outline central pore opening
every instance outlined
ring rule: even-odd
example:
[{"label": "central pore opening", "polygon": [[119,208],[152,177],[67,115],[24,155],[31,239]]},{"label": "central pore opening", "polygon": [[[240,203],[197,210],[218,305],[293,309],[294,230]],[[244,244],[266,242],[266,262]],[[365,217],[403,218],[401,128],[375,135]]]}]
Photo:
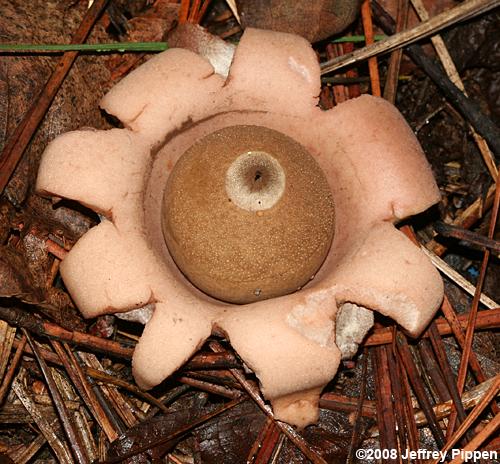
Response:
[{"label": "central pore opening", "polygon": [[270,154],[262,151],[249,151],[238,156],[229,167],[226,173],[225,185],[227,194],[230,200],[239,207],[248,211],[259,211],[272,208],[281,198],[285,189],[285,174],[283,169],[277,159]]}]

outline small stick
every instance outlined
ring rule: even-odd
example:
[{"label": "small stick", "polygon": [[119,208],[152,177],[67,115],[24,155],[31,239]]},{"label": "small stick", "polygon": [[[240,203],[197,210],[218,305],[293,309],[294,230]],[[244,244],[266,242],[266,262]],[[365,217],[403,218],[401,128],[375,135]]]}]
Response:
[{"label": "small stick", "polygon": [[137,455],[143,452],[169,442],[173,440],[181,437],[193,429],[214,418],[228,410],[233,408],[248,399],[243,396],[233,400],[212,412],[205,415],[189,424],[166,436],[160,438],[152,443],[146,444],[135,449],[118,457],[108,459],[101,461],[97,464],[109,464],[122,463],[127,459]]},{"label": "small stick", "polygon": [[[392,397],[394,402],[394,414],[396,425],[396,430],[397,444],[399,451],[407,448],[405,429],[406,424],[405,422],[404,399],[403,387],[401,383],[401,363],[398,358],[397,351],[395,344],[395,337],[391,346],[384,346],[388,363],[387,366],[391,384]],[[395,323],[393,326],[393,332],[395,335],[397,328]]]},{"label": "small stick", "polygon": [[16,332],[15,328],[11,327],[8,323],[4,321],[0,321],[0,382],[3,377],[5,373],[12,349],[15,336]]},{"label": "small stick", "polygon": [[[467,367],[472,349],[472,342],[473,342],[480,297],[486,274],[490,252],[489,250],[485,250],[477,284],[476,289],[467,321],[467,329],[465,333],[465,345],[460,362],[460,366],[458,370],[458,375],[457,386],[459,393],[462,393],[464,388],[467,374]],[[497,176],[495,196],[488,233],[488,238],[493,238],[494,233],[500,207],[500,177]],[[453,430],[456,416],[450,417],[449,430]],[[491,406],[496,415],[500,410],[495,402]]]},{"label": "small stick", "polygon": [[200,390],[209,392],[210,393],[232,399],[238,398],[242,395],[241,391],[236,390],[222,385],[218,385],[198,379],[194,379],[190,377],[185,376],[181,376],[176,379],[183,384],[191,386]]},{"label": "small stick", "polygon": [[423,338],[418,342],[417,347],[419,356],[416,356],[417,359],[421,360],[419,372],[420,371],[426,382],[431,393],[435,397],[438,402],[444,402],[450,400],[451,396],[446,383],[443,373],[429,342],[426,338]]},{"label": "small stick", "polygon": [[[420,352],[422,361],[424,360],[421,371],[423,374],[427,373],[432,381],[428,386],[431,392],[436,388],[436,395],[440,404],[452,400],[451,391],[444,377],[444,374],[439,363],[437,362],[435,354],[428,340],[424,338],[418,344],[418,348]],[[466,416],[465,411],[461,402],[454,377],[453,376],[449,379],[453,389],[456,391],[455,396],[457,407],[455,407],[455,411],[459,420],[459,423],[462,423]],[[468,439],[472,439],[472,435],[468,435]]]},{"label": "small stick", "polygon": [[[430,259],[435,266],[444,274],[471,296],[475,295],[475,287],[442,259],[422,245],[421,244],[421,249]],[[494,301],[486,295],[481,292],[479,294],[479,301],[487,307],[487,308],[492,309],[500,307],[500,304]]]},{"label": "small stick", "polygon": [[[445,43],[440,34],[431,37],[431,41],[442,64],[450,80],[467,96],[463,82],[449,53]],[[498,170],[495,164],[495,161],[486,141],[475,131],[473,127],[469,124],[472,135],[487,167],[494,181],[498,175]],[[410,0],[421,21],[426,21],[430,18],[422,0]]]},{"label": "small stick", "polygon": [[[469,363],[469,358],[472,351],[472,345],[475,329],[478,309],[481,292],[483,286],[487,268],[490,252],[489,250],[485,250],[482,262],[478,281],[469,313],[465,338],[465,344],[463,351],[458,373],[457,386],[459,393],[462,393],[464,388],[467,374],[467,367]],[[488,238],[492,239],[494,234],[498,215],[500,207],[500,175],[496,181],[496,190],[488,234]],[[448,432],[453,431],[456,420],[456,414],[451,414],[448,426]],[[499,413],[500,409],[495,402],[492,402],[492,409],[496,415]]]},{"label": "small stick", "polygon": [[[98,384],[90,374],[87,374],[87,380],[96,398],[104,411],[105,415],[109,418],[113,428],[117,431],[119,435],[123,434],[126,430],[126,427],[124,423],[116,409],[111,407],[109,400],[108,402],[109,397],[105,395],[104,388],[106,387]],[[73,355],[77,360],[79,364],[83,363],[77,353],[73,353]],[[85,365],[81,367],[85,369]]]},{"label": "small stick", "polygon": [[6,320],[9,324],[26,329],[41,336],[45,336],[72,343],[72,344],[81,345],[93,350],[104,352],[106,354],[128,359],[132,358],[133,349],[125,347],[114,341],[105,339],[76,331],[70,331],[63,328],[54,323],[42,321],[31,314],[14,307],[6,308],[0,306],[0,318]]},{"label": "small stick", "polygon": [[234,379],[234,377],[229,370],[224,370],[220,369],[218,370],[189,371],[184,370],[181,374],[185,377],[198,380],[205,381],[216,384],[241,390],[242,388],[240,384]]},{"label": "small stick", "polygon": [[[32,104],[23,119],[19,124],[6,145],[0,157],[0,194],[4,190],[37,128],[51,104],[61,85],[71,68],[78,55],[77,51],[71,51],[64,53],[55,68],[51,76],[38,96],[34,99]],[[79,27],[73,37],[72,42],[77,43],[81,43],[85,41],[89,34],[94,24],[106,5],[108,0],[95,0],[86,13]]]},{"label": "small stick", "polygon": [[198,370],[222,368],[224,369],[241,367],[235,355],[229,352],[221,353],[202,353],[195,354],[183,367],[184,370]]},{"label": "small stick", "polygon": [[[462,336],[461,340],[464,340],[462,332],[466,327],[468,313],[453,316],[449,313],[444,311],[450,310],[450,306],[445,306],[445,304],[449,305],[449,301],[445,298],[442,307],[447,319],[440,317],[434,320],[440,335],[445,335],[454,334],[460,344],[461,342],[458,337]],[[480,311],[477,316],[477,321],[476,328],[487,329],[500,328],[500,308]],[[367,336],[363,343],[364,346],[373,346],[391,343],[393,339],[391,328],[383,327],[385,328],[375,328],[371,334]],[[426,333],[424,336],[428,336]]]},{"label": "small stick", "polygon": [[235,0],[226,0],[226,2],[228,6],[233,14],[239,25],[240,24],[241,26],[241,20],[238,11],[237,6]]},{"label": "small stick", "polygon": [[3,380],[2,384],[0,388],[0,405],[2,404],[7,393],[10,387],[11,382],[14,377],[15,372],[18,366],[22,356],[24,349],[26,345],[27,341],[26,337],[23,335],[20,340],[10,366]]},{"label": "small stick", "polygon": [[500,425],[500,412],[495,415],[495,416],[469,443],[463,448],[461,453],[454,459],[452,460],[450,464],[460,464],[464,461],[466,455],[467,457],[467,452],[471,452],[476,450],[489,436],[496,432]]},{"label": "small stick", "polygon": [[435,323],[431,322],[428,331],[430,338],[431,344],[440,366],[443,373],[443,376],[452,400],[458,413],[458,416],[462,423],[466,416],[464,407],[461,400],[460,395],[456,386],[456,380],[451,369],[443,343]]},{"label": "small stick", "polygon": [[[412,44],[405,51],[416,64],[420,66],[441,90],[449,102],[453,104],[465,118],[486,141],[495,153],[500,153],[500,129],[496,125],[475,102],[471,101],[446,75],[438,65],[416,44]],[[409,33],[435,21],[446,18],[448,14],[456,16],[457,8],[470,8],[470,12],[478,7],[474,14],[461,19],[469,19],[475,15],[489,10],[499,5],[500,0],[478,0],[469,0],[456,7],[444,12],[417,26],[413,29],[404,32],[403,34]],[[373,7],[377,21],[387,34],[392,34],[395,28],[394,21],[377,2],[373,0]],[[442,28],[436,28],[430,34],[437,32]],[[369,47],[376,47],[383,42],[380,42]],[[394,34],[390,39],[395,38],[401,34]]]},{"label": "small stick", "polygon": [[[361,11],[362,22],[366,40],[366,45],[369,46],[375,43],[373,29],[371,7],[371,0],[364,0],[362,4]],[[371,91],[372,95],[380,97],[381,95],[380,80],[377,59],[374,55],[368,59],[368,63],[371,86]]]},{"label": "small stick", "polygon": [[[404,408],[405,420],[409,441],[410,449],[415,451],[419,449],[419,435],[417,427],[417,422],[412,403],[412,398],[408,375],[404,367],[396,347],[395,352],[397,355],[398,365],[404,393]],[[415,464],[420,464],[421,462],[420,458],[417,458]]]},{"label": "small stick", "polygon": [[38,349],[28,333],[25,329],[22,329],[23,333],[27,339],[36,358],[46,382],[54,403],[55,408],[59,416],[65,433],[69,441],[69,444],[78,463],[83,464],[89,463],[89,461],[79,435],[76,431],[66,408],[62,397],[56,385],[48,366],[43,358],[38,351]]},{"label": "small stick", "polygon": [[[460,317],[466,315],[457,315],[447,296],[445,295],[441,308],[447,320],[460,347],[464,350],[465,344],[465,337],[464,332],[466,328],[466,319],[464,318],[460,321]],[[474,352],[472,351],[469,358],[469,365],[478,382],[483,382],[487,379],[483,372],[480,364]],[[481,314],[486,311],[482,311],[478,313],[478,318],[476,322],[479,320]],[[476,330],[478,327],[478,323],[476,323]]]},{"label": "small stick", "polygon": [[250,450],[245,463],[249,464],[253,463],[261,446],[263,441],[271,428],[274,427],[274,423],[273,418],[267,417],[263,427],[260,430]]},{"label": "small stick", "polygon": [[[56,384],[57,388],[60,392],[66,406],[71,413],[72,422],[82,441],[83,448],[89,461],[92,462],[96,460],[96,444],[94,440],[93,434],[90,429],[91,428],[87,419],[91,420],[87,414],[82,410],[82,398],[73,388],[70,381],[67,378],[59,369],[51,369],[50,370]],[[52,406],[52,401],[49,395],[44,395],[48,400]],[[75,408],[71,407],[75,404]],[[35,396],[35,402],[37,399]]]},{"label": "small stick", "polygon": [[[332,392],[326,392],[321,395],[319,403],[320,408],[338,411],[351,412],[355,412],[358,410],[359,398],[346,397]],[[375,419],[377,414],[375,401],[364,399],[360,414],[361,416]]]},{"label": "small stick", "polygon": [[196,21],[197,24],[201,23],[202,20],[205,14],[207,9],[211,2],[211,0],[205,0],[199,11]]},{"label": "small stick", "polygon": [[[350,70],[345,76],[341,75],[340,76],[324,77],[321,78],[321,82],[327,84],[338,85],[342,84],[343,85],[347,85],[352,87],[356,84],[365,83],[370,81],[369,77],[363,76],[358,76]],[[360,94],[359,89],[359,85],[357,85],[358,89],[358,97]],[[349,94],[350,98],[355,98],[355,96]]]},{"label": "small stick", "polygon": [[[114,385],[124,389],[152,404],[165,413],[169,413],[170,411],[162,402],[147,392],[142,391],[136,386],[116,377],[94,368],[86,366],[81,367],[76,357],[74,361],[78,367],[78,369],[82,369],[86,375],[98,381]],[[66,345],[66,349],[70,354],[70,349]],[[74,355],[71,351],[71,354],[74,358]]]},{"label": "small stick", "polygon": [[62,261],[66,256],[69,252],[51,239],[47,239],[45,243],[48,252],[49,252],[57,258]]},{"label": "small stick", "polygon": [[[386,84],[385,82],[383,97],[394,105],[396,98],[400,67],[403,52],[402,48],[392,51],[387,72]],[[407,28],[407,24],[409,5],[408,0],[398,0],[398,5],[396,27],[395,32],[399,33]]]},{"label": "small stick", "polygon": [[488,238],[474,232],[468,231],[468,230],[441,222],[437,222],[434,226],[436,232],[444,236],[459,239],[478,246],[486,248],[494,252],[500,253],[500,241]]},{"label": "small stick", "polygon": [[396,424],[392,402],[392,397],[391,378],[387,375],[388,365],[387,353],[384,347],[380,346],[371,350],[372,356],[371,357],[376,387],[376,392],[377,422],[380,432],[380,445],[381,449],[398,449],[397,443]]},{"label": "small stick", "polygon": [[[492,206],[495,192],[495,184],[492,184],[488,190],[485,196],[480,196],[458,216],[453,220],[452,225],[468,229],[474,225],[478,220],[482,218],[486,211]],[[439,256],[443,255],[447,248],[442,244],[438,243],[433,239],[426,243],[426,248]]]},{"label": "small stick", "polygon": [[402,333],[398,331],[396,334],[396,340],[398,352],[404,365],[414,392],[423,411],[426,416],[430,428],[437,443],[440,448],[444,446],[445,439],[424,388],[423,384],[416,367],[408,344]]},{"label": "small stick", "polygon": [[[306,441],[289,425],[274,419],[274,415],[271,408],[267,405],[261,397],[257,388],[249,382],[247,380],[242,372],[237,369],[230,369],[230,371],[246,391],[264,413],[273,419],[278,427],[313,464],[327,464],[325,460],[309,447]],[[209,343],[210,348],[217,352],[222,352],[226,351],[219,342],[214,341]]]},{"label": "small stick", "polygon": [[257,439],[252,447],[253,451],[256,448],[255,454],[249,454],[247,460],[247,464],[266,464],[270,463],[275,450],[280,440],[281,434],[279,429],[277,426],[275,421],[268,417],[265,425],[262,431],[264,433],[259,433],[258,442]]},{"label": "small stick", "polygon": [[188,17],[187,22],[191,23],[195,23],[201,4],[201,0],[194,0],[192,5],[191,5]]},{"label": "small stick", "polygon": [[[448,451],[454,446],[464,433],[475,421],[492,400],[496,397],[500,387],[500,375],[497,375],[493,383],[488,391],[484,396],[480,403],[474,408],[467,418],[459,428],[442,448],[442,451]],[[438,459],[431,464],[438,464],[440,460]],[[496,414],[495,418],[499,418],[499,414]]]},{"label": "small stick", "polygon": [[[485,395],[496,380],[496,377],[493,377],[467,391],[462,395],[461,400],[466,410],[472,409],[478,404],[479,404]],[[423,411],[419,409],[418,410],[414,410],[411,400],[410,390],[408,384],[408,398],[410,399],[408,411],[414,425],[415,433],[415,437],[418,436],[416,427],[422,427],[427,425],[427,420]],[[440,403],[433,406],[433,410],[438,420],[441,420],[448,417],[455,408],[452,400],[442,403]],[[369,434],[370,437],[376,437],[380,434],[376,427],[371,427]],[[402,377],[403,384],[408,382],[406,377],[404,374]],[[418,438],[414,443],[416,444],[413,449],[418,449]],[[354,401],[354,398],[349,400]]]},{"label": "small stick", "polygon": [[468,19],[490,10],[500,5],[500,0],[468,0],[468,1],[448,10],[443,12],[427,21],[421,23],[413,28],[391,36],[374,44],[365,47],[347,55],[321,63],[322,74],[335,71],[358,62],[383,53],[389,52],[397,48],[403,47],[435,33],[458,22]]},{"label": "small stick", "polygon": [[[161,396],[158,400],[162,405],[166,407],[166,405],[171,403],[190,389],[189,385],[181,385],[176,387],[171,388],[167,393]],[[148,420],[152,418],[157,414],[160,409],[154,405],[147,413],[144,420]]]},{"label": "small stick", "polygon": [[107,415],[95,395],[92,389],[86,380],[79,364],[74,356],[70,357],[73,353],[67,347],[68,355],[64,350],[62,345],[57,341],[51,340],[51,344],[61,360],[72,381],[79,393],[85,401],[85,403],[100,426],[104,431],[107,437],[110,442],[114,441],[119,435],[117,431],[113,426]]},{"label": "small stick", "polygon": [[429,123],[430,120],[446,108],[447,108],[447,103],[443,103],[429,113],[424,116],[419,122],[414,123],[414,133],[417,134],[425,125]]},{"label": "small stick", "polygon": [[[332,89],[335,102],[336,105],[340,104],[348,99],[348,95],[346,93],[346,87],[342,84],[335,84]],[[326,54],[328,58],[338,56],[341,49],[343,51],[342,44],[337,44],[329,43],[326,47]]]},{"label": "small stick", "polygon": [[[43,348],[39,347],[39,353],[44,359],[46,361],[59,366],[63,365],[61,361],[58,356],[54,353]],[[23,354],[28,356],[35,357],[29,345],[25,344],[23,350]],[[21,341],[15,339],[13,346],[16,348],[20,347]]]},{"label": "small stick", "polygon": [[[117,413],[125,425],[130,428],[138,423],[138,421],[134,414],[131,406],[127,400],[114,385],[104,385],[99,389],[113,407],[115,412]],[[95,355],[90,353],[78,352],[76,356],[78,360],[82,360],[82,362],[91,367],[98,370],[104,371],[104,369]]]},{"label": "small stick", "polygon": [[[474,296],[476,292],[476,288],[464,278],[454,269],[446,263],[446,262],[419,243],[411,227],[404,225],[400,230],[404,233],[418,246],[420,245],[421,249],[430,259],[435,266],[457,284],[463,288],[467,292]],[[490,309],[495,308],[500,306],[495,302],[481,292],[479,297],[481,302]]]},{"label": "small stick", "polygon": [[[30,442],[27,446],[22,448],[21,450],[17,450],[14,452],[9,453],[9,457],[17,464],[25,464],[31,460],[31,459],[47,441],[44,436],[43,433],[39,433],[35,439]],[[49,425],[53,426],[57,422],[56,418],[55,421]]]},{"label": "small stick", "polygon": [[[496,380],[497,378],[493,377],[467,391],[465,391],[461,398],[461,402],[467,410],[474,408],[478,404],[480,403],[484,396],[489,390]],[[439,420],[449,416],[455,407],[453,401],[452,400],[438,404],[433,407],[436,416]],[[422,411],[415,411],[415,420],[419,426],[423,426],[427,424],[426,418]]]},{"label": "small stick", "polygon": [[368,361],[368,351],[365,347],[363,354],[363,361],[361,377],[361,382],[358,403],[356,407],[355,415],[353,419],[354,425],[349,448],[347,460],[347,464],[353,463],[355,450],[357,449],[361,425],[361,420],[363,408],[363,405],[365,401],[366,391],[366,385]]},{"label": "small stick", "polygon": [[188,21],[189,12],[190,8],[190,0],[181,0],[180,8],[179,10],[178,17],[178,21],[180,24],[185,23]]}]

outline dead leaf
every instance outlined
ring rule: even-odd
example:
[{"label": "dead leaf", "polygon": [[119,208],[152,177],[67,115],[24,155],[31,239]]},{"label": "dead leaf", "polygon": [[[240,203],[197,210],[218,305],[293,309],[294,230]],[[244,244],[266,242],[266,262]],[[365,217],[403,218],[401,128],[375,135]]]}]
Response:
[{"label": "dead leaf", "polygon": [[247,401],[232,409],[223,415],[216,418],[197,430],[194,435],[199,443],[199,450],[204,464],[225,464],[244,463],[255,440],[259,432],[264,425],[266,417],[262,411],[258,408],[254,402]]},{"label": "dead leaf", "polygon": [[243,27],[253,27],[297,34],[303,36],[311,42],[319,41],[340,32],[349,26],[355,19],[358,13],[361,2],[360,0],[322,0],[313,2],[305,0],[300,0],[292,2],[287,0],[236,0]]},{"label": "dead leaf", "polygon": [[[125,40],[135,42],[162,41],[175,22],[178,18],[179,4],[174,4],[167,0],[159,0],[141,14],[128,21],[128,30]],[[128,72],[143,61],[145,54],[127,54],[122,56],[115,55],[110,60],[108,64],[113,80],[120,79]]]},{"label": "dead leaf", "polygon": [[[168,436],[191,423],[202,416],[212,411],[215,407],[206,405],[206,395],[202,394],[197,394],[192,396],[186,401],[180,401],[179,406],[184,405],[180,409],[174,410],[170,414],[166,414],[144,421],[130,429],[111,444],[108,450],[107,459],[119,458],[128,454],[134,450],[154,443],[163,438]],[[175,446],[179,439],[164,444],[149,451],[124,460],[123,463],[134,464],[144,464],[150,461],[151,455],[162,456]]]},{"label": "dead leaf", "polygon": [[[330,464],[344,464],[347,460],[352,431],[352,427],[348,424],[348,420],[345,414],[327,410],[320,410],[320,420],[318,425],[308,426],[301,434],[312,449],[326,461]],[[286,441],[276,463],[283,464],[305,464],[309,462],[305,456],[301,453],[295,445],[288,441]]]},{"label": "dead leaf", "polygon": [[76,310],[68,295],[60,289],[50,286],[48,282],[52,261],[49,257],[45,242],[45,238],[48,233],[38,230],[36,226],[30,228],[28,222],[15,249],[11,245],[0,246],[0,297],[14,297],[25,303],[38,305],[39,310],[56,323],[69,330],[83,330],[85,326],[80,315]]},{"label": "dead leaf", "polygon": [[[109,74],[104,64],[106,57],[98,54],[82,56],[78,58],[54,100],[42,123],[31,142],[5,191],[7,197],[15,206],[20,206],[33,186],[37,174],[39,158],[48,142],[61,133],[84,126],[103,128],[108,127],[98,108],[98,102],[109,84]],[[67,43],[81,21],[86,9],[86,2],[48,2],[40,0],[26,2],[21,0],[0,0],[0,35],[4,43],[33,43],[48,44]],[[5,53],[0,61],[0,148],[2,149],[44,85],[58,61],[58,55],[48,56],[12,55]],[[107,36],[99,25],[95,25],[90,40],[105,42]]]},{"label": "dead leaf", "polygon": [[31,223],[34,221],[42,227],[53,234],[63,237],[70,242],[74,242],[98,222],[98,216],[93,212],[89,210],[77,203],[64,200],[53,205],[50,201],[35,194],[31,194],[27,199],[22,221]]},{"label": "dead leaf", "polygon": [[2,246],[0,249],[0,297],[16,297],[21,300],[30,303],[36,303],[43,300],[43,296],[39,289],[34,286],[34,279],[25,263],[23,254],[9,246]]}]

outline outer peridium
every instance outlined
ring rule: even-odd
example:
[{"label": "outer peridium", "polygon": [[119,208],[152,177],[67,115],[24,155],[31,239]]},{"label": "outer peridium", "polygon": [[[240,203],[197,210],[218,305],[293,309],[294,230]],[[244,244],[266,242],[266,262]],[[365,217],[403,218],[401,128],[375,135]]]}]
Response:
[{"label": "outer peridium", "polygon": [[[301,427],[317,421],[319,392],[335,376],[341,356],[335,342],[335,317],[337,309],[344,301],[375,309],[399,322],[411,335],[418,335],[428,323],[442,300],[443,289],[440,277],[425,255],[394,227],[395,222],[422,211],[439,200],[439,192],[418,142],[396,108],[382,100],[367,95],[344,103],[325,113],[317,107],[321,76],[315,54],[306,40],[287,34],[247,29],[236,51],[227,81],[213,71],[211,65],[198,55],[183,49],[173,49],[158,55],[127,76],[104,97],[101,107],[121,120],[126,128],[107,131],[78,131],[62,135],[48,146],[41,164],[37,188],[45,194],[74,199],[108,217],[79,240],[60,267],[69,292],[86,317],[131,310],[153,302],[156,308],[134,352],[133,369],[137,383],[146,389],[158,384],[186,361],[208,337],[215,326],[226,333],[233,347],[258,377],[265,397],[270,400],[277,418]],[[209,298],[191,285],[176,268],[163,241],[160,220],[161,201],[166,180],[177,159],[198,138],[226,126],[239,124],[261,125],[280,131],[298,141],[315,157],[328,178],[336,206],[336,232],[329,255],[315,278],[300,292],[243,306],[227,305]]]}]

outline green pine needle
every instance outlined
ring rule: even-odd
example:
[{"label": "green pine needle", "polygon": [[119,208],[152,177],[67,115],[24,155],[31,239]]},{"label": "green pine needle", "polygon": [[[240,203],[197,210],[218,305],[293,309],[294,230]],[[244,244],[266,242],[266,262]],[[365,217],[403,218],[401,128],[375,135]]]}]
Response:
[{"label": "green pine needle", "polygon": [[[363,42],[367,41],[364,35],[354,35],[352,36],[345,36],[335,39],[331,40],[332,43],[344,43],[349,42],[354,43]],[[388,37],[384,35],[375,35],[374,38],[375,41],[379,41],[384,39]]]},{"label": "green pine needle", "polygon": [[[0,53],[4,52],[15,53],[59,53],[69,51],[81,51],[102,53],[111,52],[117,52],[121,53],[130,52],[162,52],[169,48],[167,42],[123,42],[121,43],[93,44],[0,44]],[[360,42],[365,42],[365,35],[355,35],[353,36],[345,36],[332,40],[331,43]],[[387,36],[381,35],[377,35],[373,38],[377,41],[382,40]]]},{"label": "green pine needle", "polygon": [[165,42],[125,42],[123,43],[93,44],[4,44],[0,44],[0,52],[44,53],[57,53],[69,51],[87,51],[103,53],[106,52],[160,52],[168,49],[168,44]]}]

